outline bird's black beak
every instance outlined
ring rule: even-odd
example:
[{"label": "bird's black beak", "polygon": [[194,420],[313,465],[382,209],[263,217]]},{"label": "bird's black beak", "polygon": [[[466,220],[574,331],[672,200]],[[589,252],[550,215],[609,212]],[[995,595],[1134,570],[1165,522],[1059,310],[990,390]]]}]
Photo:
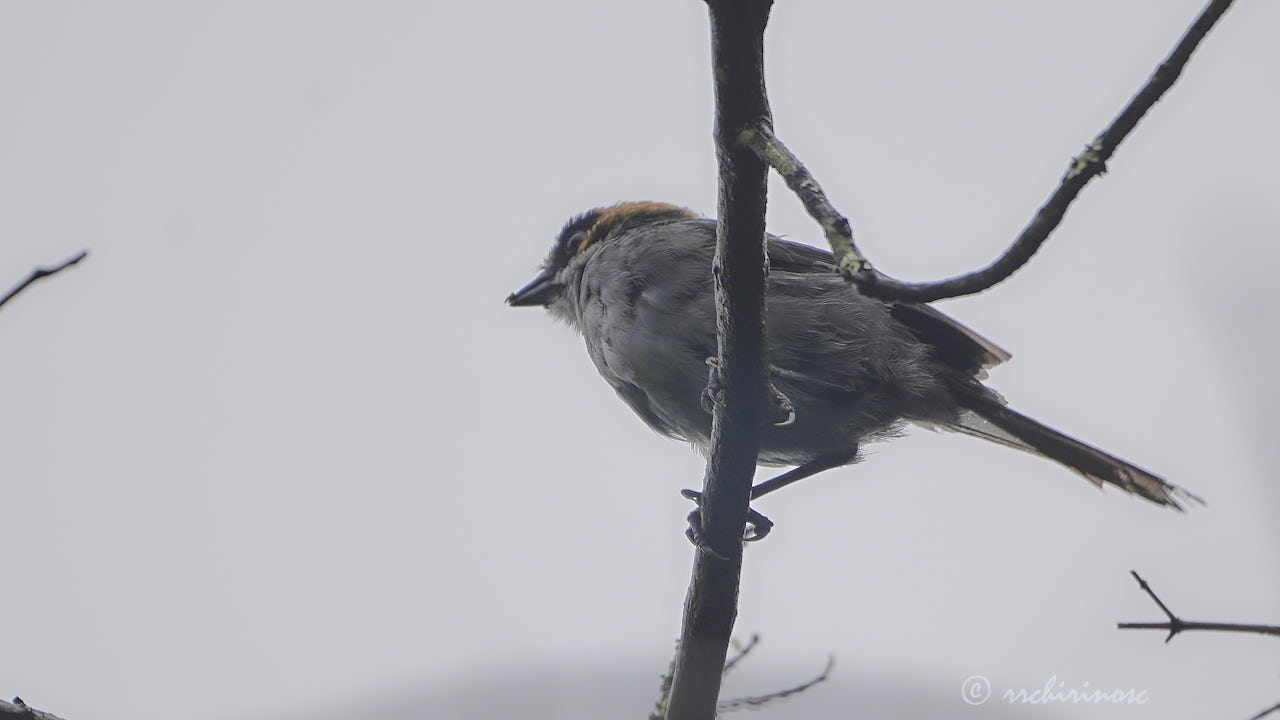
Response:
[{"label": "bird's black beak", "polygon": [[560,290],[559,285],[555,282],[553,273],[544,271],[526,286],[508,296],[506,300],[507,304],[513,306],[546,306],[555,300]]}]

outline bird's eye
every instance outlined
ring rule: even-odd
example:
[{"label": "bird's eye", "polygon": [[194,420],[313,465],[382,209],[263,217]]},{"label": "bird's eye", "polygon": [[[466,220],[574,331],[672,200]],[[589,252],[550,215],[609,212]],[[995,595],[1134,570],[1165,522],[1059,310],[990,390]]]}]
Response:
[{"label": "bird's eye", "polygon": [[580,231],[572,234],[565,239],[562,245],[561,249],[566,260],[573,258],[580,252],[585,236],[585,231]]}]

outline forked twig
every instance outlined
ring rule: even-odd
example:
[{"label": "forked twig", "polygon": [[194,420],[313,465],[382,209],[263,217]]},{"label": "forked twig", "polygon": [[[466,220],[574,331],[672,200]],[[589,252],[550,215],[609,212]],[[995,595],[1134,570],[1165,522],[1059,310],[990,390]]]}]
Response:
[{"label": "forked twig", "polygon": [[798,159],[775,137],[765,122],[742,133],[739,139],[779,172],[804,204],[810,215],[822,226],[836,260],[837,269],[864,294],[888,300],[923,303],[980,292],[1006,279],[1028,262],[1061,221],[1067,209],[1090,180],[1106,172],[1106,162],[1146,113],[1175,82],[1192,53],[1231,4],[1232,0],[1212,0],[1147,82],[1109,126],[1092,141],[1081,155],[1073,158],[1058,187],[1010,247],[995,261],[983,269],[938,282],[924,283],[905,283],[878,272],[855,246],[848,221],[830,205],[817,182]]},{"label": "forked twig", "polygon": [[1142,590],[1146,592],[1168,618],[1168,622],[1117,623],[1118,629],[1160,629],[1170,631],[1165,639],[1166,643],[1181,632],[1194,630],[1232,632],[1244,632],[1280,636],[1280,626],[1253,624],[1189,621],[1179,618],[1157,596],[1146,581],[1135,571],[1131,571],[1131,575],[1135,578]]},{"label": "forked twig", "polygon": [[829,656],[826,665],[821,673],[809,681],[793,687],[763,695],[740,698],[725,701],[718,704],[718,711],[730,711],[748,708],[762,707],[773,702],[804,691],[828,679],[835,664],[835,656]]}]

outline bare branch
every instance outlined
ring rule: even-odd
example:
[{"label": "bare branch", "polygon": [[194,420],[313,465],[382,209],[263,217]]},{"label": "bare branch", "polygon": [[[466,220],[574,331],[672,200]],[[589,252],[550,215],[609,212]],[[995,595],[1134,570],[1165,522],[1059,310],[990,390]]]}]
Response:
[{"label": "bare branch", "polygon": [[825,668],[819,675],[804,683],[793,687],[759,696],[740,698],[724,702],[719,705],[719,709],[723,711],[731,711],[746,708],[755,708],[764,706],[773,702],[804,691],[828,679],[835,663],[834,656],[829,656]]},{"label": "bare branch", "polygon": [[666,716],[668,720],[710,720],[716,713],[722,675],[736,612],[743,549],[742,536],[747,519],[750,488],[758,453],[760,426],[773,406],[765,341],[765,221],[767,166],[738,140],[743,130],[770,118],[763,73],[763,36],[772,0],[707,0],[710,15],[717,114],[715,136],[719,167],[719,205],[718,240],[713,269],[717,310],[718,361],[712,371],[717,374],[710,455],[699,512],[701,543],[696,554]]},{"label": "bare branch", "polygon": [[1248,719],[1249,720],[1260,720],[1266,716],[1274,712],[1280,711],[1280,702],[1275,705],[1264,710]]},{"label": "bare branch", "polygon": [[1015,241],[996,261],[981,270],[934,283],[905,283],[878,272],[855,247],[848,221],[830,205],[818,184],[804,167],[766,127],[760,126],[747,131],[742,139],[783,176],[791,189],[799,196],[811,216],[822,226],[837,262],[837,269],[864,294],[888,300],[923,303],[980,292],[1006,279],[1028,262],[1061,221],[1067,209],[1090,180],[1106,171],[1106,162],[1146,113],[1175,82],[1195,49],[1231,4],[1231,0],[1212,0],[1145,85],[1107,128],[1088,145],[1083,153],[1072,160],[1058,187]]},{"label": "bare branch", "polygon": [[802,202],[812,218],[819,223],[837,261],[837,269],[848,278],[857,277],[861,272],[871,271],[870,263],[856,247],[849,221],[834,208],[817,182],[803,164],[774,134],[768,124],[762,122],[743,131],[740,141],[759,155],[767,164],[778,172],[788,186]]},{"label": "bare branch", "polygon": [[1166,644],[1180,632],[1193,630],[1231,632],[1245,632],[1280,636],[1280,626],[1213,622],[1189,621],[1183,620],[1174,614],[1158,597],[1143,578],[1135,571],[1131,571],[1131,575],[1135,578],[1142,590],[1146,592],[1168,618],[1168,622],[1154,623],[1117,623],[1118,629],[1152,629],[1169,630],[1165,640]]},{"label": "bare branch", "polygon": [[722,672],[722,676],[727,674],[739,663],[749,655],[759,642],[759,634],[753,634],[746,644],[739,648],[736,643],[732,643],[735,647],[736,653],[734,657],[728,659],[725,664]]},{"label": "bare branch", "polygon": [[28,277],[12,289],[0,299],[1,307],[30,285],[41,279],[55,274],[69,267],[78,263],[87,256],[87,251],[81,251],[79,254],[54,267],[48,268],[35,268]]}]

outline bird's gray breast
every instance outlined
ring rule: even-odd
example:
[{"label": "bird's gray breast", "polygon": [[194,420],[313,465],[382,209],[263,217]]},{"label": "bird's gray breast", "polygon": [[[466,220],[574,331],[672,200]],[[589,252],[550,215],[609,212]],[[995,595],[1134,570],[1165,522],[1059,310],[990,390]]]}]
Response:
[{"label": "bird's gray breast", "polygon": [[700,247],[639,241],[628,243],[611,243],[599,248],[584,269],[578,300],[588,352],[601,375],[648,425],[662,433],[705,446],[710,434],[710,416],[701,408],[700,397],[707,380],[706,358],[715,355],[713,291],[710,282],[710,255]]}]

